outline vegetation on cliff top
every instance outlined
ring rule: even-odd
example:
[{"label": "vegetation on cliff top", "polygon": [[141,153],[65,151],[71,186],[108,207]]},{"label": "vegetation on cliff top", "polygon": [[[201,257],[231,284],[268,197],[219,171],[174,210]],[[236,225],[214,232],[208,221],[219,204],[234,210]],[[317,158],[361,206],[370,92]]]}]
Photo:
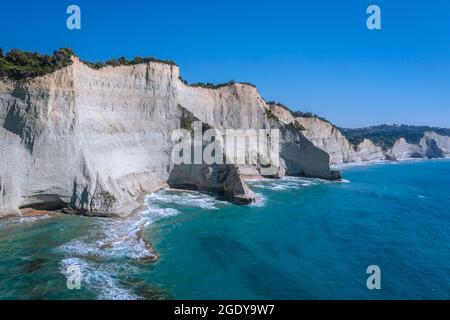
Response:
[{"label": "vegetation on cliff top", "polygon": [[240,84],[247,85],[252,87],[256,87],[256,86],[250,83],[246,82],[237,82],[233,80],[223,83],[216,84],[210,83],[203,83],[199,82],[191,84],[189,85],[192,87],[199,87],[211,89],[217,89],[222,87],[226,87],[235,84]]},{"label": "vegetation on cliff top", "polygon": [[208,82],[206,83],[200,82],[189,84],[189,82],[181,77],[182,76],[179,76],[179,80],[183,82],[185,85],[193,87],[198,87],[210,89],[218,89],[224,87],[230,86],[236,84],[241,84],[250,86],[256,88],[256,86],[255,85],[248,82],[238,82],[234,80],[228,81],[229,82],[220,83],[216,84]]},{"label": "vegetation on cliff top", "polygon": [[170,60],[163,60],[152,57],[140,57],[138,56],[131,60],[127,60],[125,57],[121,57],[117,59],[111,59],[104,62],[98,62],[94,63],[86,61],[81,61],[90,67],[94,69],[99,69],[107,66],[111,66],[115,67],[124,65],[125,66],[135,65],[140,64],[147,64],[151,62],[161,63],[166,64],[173,66],[177,65],[174,61]]},{"label": "vegetation on cliff top", "polygon": [[316,118],[320,120],[330,124],[333,126],[334,126],[330,121],[322,117],[310,112],[294,111],[292,113],[294,117],[311,118]]},{"label": "vegetation on cliff top", "polygon": [[294,111],[285,105],[279,102],[273,101],[267,101],[266,103],[270,105],[275,105],[282,108],[291,113],[293,117],[313,118],[316,118],[333,125],[331,122],[326,119],[315,114],[310,112]]},{"label": "vegetation on cliff top", "polygon": [[12,49],[7,53],[5,55],[0,47],[0,77],[6,77],[15,80],[23,79],[45,75],[65,67],[72,63],[71,56],[73,55],[73,51],[69,48],[64,48],[54,51],[53,55],[46,55],[33,52],[27,52],[16,49]]},{"label": "vegetation on cliff top", "polygon": [[293,112],[290,108],[283,104],[279,102],[275,101],[271,101],[273,100],[269,101],[266,101],[266,104],[270,105],[274,105],[286,110],[288,112],[292,114],[293,116],[294,110]]},{"label": "vegetation on cliff top", "polygon": [[[34,52],[29,52],[18,49],[11,49],[8,53],[4,53],[2,48],[0,48],[0,77],[5,77],[16,80],[26,79],[49,74],[72,64],[71,58],[74,54],[73,50],[69,48],[62,48],[54,51],[52,55],[47,55]],[[103,67],[110,66],[145,64],[151,62],[163,63],[170,65],[176,65],[175,61],[167,60],[162,60],[151,57],[136,57],[131,60],[127,60],[124,56],[117,59],[111,59],[105,62],[99,62],[95,63],[84,61],[82,62],[94,69],[99,69]]]},{"label": "vegetation on cliff top", "polygon": [[364,139],[368,139],[385,150],[392,148],[396,141],[403,137],[408,143],[415,144],[419,143],[425,132],[432,131],[441,135],[450,136],[450,129],[440,128],[425,126],[394,125],[385,125],[366,127],[367,128],[350,129],[340,128],[340,130],[343,134],[352,144],[357,145],[361,143]]},{"label": "vegetation on cliff top", "polygon": [[[75,54],[71,48],[64,48],[54,51],[53,55],[46,55],[35,52],[28,52],[17,49],[13,49],[5,55],[2,48],[0,49],[0,77],[6,77],[15,80],[25,79],[48,74],[67,66],[72,63],[71,56]],[[115,67],[120,66],[128,66],[140,64],[146,64],[153,62],[167,64],[173,66],[177,65],[173,60],[163,60],[152,57],[140,57],[138,56],[131,60],[121,57],[117,59],[111,59],[104,62],[97,62],[81,61],[86,65],[94,69],[100,69],[104,67],[111,66]],[[190,84],[180,76],[182,82],[192,87],[199,87],[211,89],[216,89],[229,86],[235,84],[243,84],[253,87],[257,87],[249,82],[238,82],[233,80],[223,83],[216,84],[210,83],[203,83],[199,82]]]}]

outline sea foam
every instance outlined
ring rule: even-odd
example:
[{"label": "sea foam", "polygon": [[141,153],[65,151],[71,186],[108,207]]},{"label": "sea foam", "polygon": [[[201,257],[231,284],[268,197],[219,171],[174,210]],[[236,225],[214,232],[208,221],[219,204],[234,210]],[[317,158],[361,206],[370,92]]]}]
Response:
[{"label": "sea foam", "polygon": [[157,205],[191,207],[204,209],[209,210],[215,210],[219,208],[219,205],[228,205],[229,203],[225,201],[218,200],[213,196],[209,194],[197,192],[183,191],[176,191],[162,190],[162,191],[155,193],[150,194],[146,199],[148,205],[151,206],[155,204]]},{"label": "sea foam", "polygon": [[80,281],[82,286],[86,286],[96,295],[97,299],[104,300],[135,300],[142,298],[135,294],[131,290],[121,287],[118,278],[124,274],[132,274],[136,272],[135,268],[134,268],[128,264],[101,264],[88,261],[86,259],[76,258],[65,258],[59,264],[59,270],[63,275],[68,276],[67,269],[70,266],[76,266],[80,268],[81,277]]},{"label": "sea foam", "polygon": [[254,181],[248,181],[248,184],[254,188],[259,189],[265,189],[275,191],[281,191],[294,190],[319,184],[320,183],[324,183],[327,181],[322,179],[312,178],[290,177],[284,177],[280,179],[269,179]]}]

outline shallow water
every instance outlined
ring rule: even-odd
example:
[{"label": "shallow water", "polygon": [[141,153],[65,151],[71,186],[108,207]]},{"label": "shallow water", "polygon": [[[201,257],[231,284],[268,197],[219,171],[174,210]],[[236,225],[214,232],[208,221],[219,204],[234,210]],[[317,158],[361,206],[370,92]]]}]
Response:
[{"label": "shallow water", "polygon": [[[23,298],[70,299],[74,298],[121,299],[212,298],[299,299],[418,299],[450,299],[450,160],[430,161],[379,164],[342,168],[347,183],[335,183],[314,179],[288,178],[280,180],[261,180],[248,182],[262,200],[251,207],[234,205],[201,193],[163,191],[148,196],[149,210],[126,220],[66,216],[0,223],[0,299]],[[66,266],[79,265],[83,274],[81,290],[67,290],[65,274]],[[367,290],[367,266],[376,264],[381,268],[381,290]],[[160,257],[156,263],[141,259],[153,255],[141,235],[150,241]]]}]

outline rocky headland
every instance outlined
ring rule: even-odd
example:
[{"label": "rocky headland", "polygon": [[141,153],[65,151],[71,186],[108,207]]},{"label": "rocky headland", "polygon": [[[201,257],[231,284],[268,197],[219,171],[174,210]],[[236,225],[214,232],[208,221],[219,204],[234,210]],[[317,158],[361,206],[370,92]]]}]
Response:
[{"label": "rocky headland", "polygon": [[[340,179],[340,173],[330,169],[331,165],[364,161],[446,157],[450,155],[450,137],[433,131],[424,132],[419,141],[411,142],[401,136],[389,148],[361,135],[357,143],[349,140],[348,133],[326,120],[314,115],[295,112],[278,103],[266,102],[252,84],[234,82],[218,85],[190,85],[180,77],[180,69],[175,63],[153,59],[136,60],[132,63],[119,62],[103,65],[86,63],[70,53],[65,57],[62,50],[63,60],[57,57],[51,68],[45,66],[36,73],[24,73],[19,69],[10,68],[0,76],[0,217],[58,210],[68,213],[101,216],[125,216],[141,207],[144,195],[167,186],[215,193],[233,202],[244,204],[254,201],[256,197],[242,178],[261,177],[303,176],[334,180]],[[266,130],[270,141],[271,128],[280,131],[280,158],[275,174],[264,175],[266,164],[255,150],[244,150],[250,162],[244,165],[232,164],[173,164],[170,157],[175,144],[172,139],[173,130],[182,128],[190,130],[193,121],[201,121],[206,128],[222,131],[229,129],[245,130],[250,129]]]},{"label": "rocky headland", "polygon": [[335,179],[338,175],[330,169],[328,154],[316,146],[292,125],[282,123],[267,115],[268,106],[254,86],[235,82],[216,87],[190,86],[180,78],[179,69],[175,64],[158,61],[147,61],[130,65],[109,65],[96,67],[80,61],[76,56],[70,56],[71,63],[49,73],[25,78],[4,76],[0,81],[0,216],[19,215],[24,209],[45,210],[65,210],[73,213],[104,216],[113,215],[127,215],[142,204],[142,196],[163,186],[183,187],[216,193],[236,203],[251,203],[255,197],[241,175],[261,175],[261,164],[258,160],[249,165],[175,165],[171,163],[171,152],[174,144],[171,138],[172,132],[186,125],[186,116],[192,117],[218,130],[235,129],[281,129],[280,151],[281,159],[277,176],[298,175],[328,179]]}]

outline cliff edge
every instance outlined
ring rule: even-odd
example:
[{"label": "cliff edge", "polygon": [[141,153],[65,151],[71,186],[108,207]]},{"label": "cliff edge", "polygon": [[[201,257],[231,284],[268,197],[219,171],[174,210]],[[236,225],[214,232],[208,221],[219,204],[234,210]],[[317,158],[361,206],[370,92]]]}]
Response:
[{"label": "cliff edge", "polygon": [[142,195],[167,185],[189,185],[200,190],[216,192],[238,203],[253,201],[254,196],[241,177],[241,171],[246,169],[256,175],[261,173],[262,165],[258,160],[246,167],[237,165],[176,168],[170,160],[174,143],[171,138],[173,131],[182,127],[184,112],[188,111],[197,119],[218,130],[235,129],[265,129],[278,128],[281,133],[280,149],[281,161],[276,175],[302,175],[330,179],[335,177],[329,168],[329,156],[304,137],[300,130],[270,118],[266,112],[267,106],[254,87],[244,84],[234,83],[218,88],[191,87],[180,80],[178,66],[159,62],[152,62],[123,66],[106,66],[96,70],[72,56],[73,64],[46,75],[22,80],[0,79],[0,216],[19,213],[20,208],[49,209],[67,208],[78,213],[106,215],[113,214],[125,215],[138,206]]}]

